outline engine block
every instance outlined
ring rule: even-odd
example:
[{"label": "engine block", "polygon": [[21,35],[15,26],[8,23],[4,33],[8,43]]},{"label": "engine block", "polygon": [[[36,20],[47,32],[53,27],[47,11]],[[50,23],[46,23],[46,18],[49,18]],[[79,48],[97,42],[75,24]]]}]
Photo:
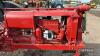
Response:
[{"label": "engine block", "polygon": [[[24,49],[32,49],[49,50],[63,50],[72,51],[76,51],[75,56],[79,56],[78,50],[85,47],[84,46],[82,39],[82,20],[84,12],[90,9],[90,6],[86,5],[81,5],[77,7],[73,7],[58,9],[42,9],[44,8],[40,9],[21,9],[18,11],[9,11],[5,13],[4,22],[5,20],[4,26],[5,26],[3,30],[0,33],[1,38],[0,39],[0,48],[1,48],[0,50],[7,51],[11,50]],[[61,18],[57,19],[53,19],[52,15],[53,16],[61,16]],[[49,19],[48,20],[48,15],[51,18]]]}]

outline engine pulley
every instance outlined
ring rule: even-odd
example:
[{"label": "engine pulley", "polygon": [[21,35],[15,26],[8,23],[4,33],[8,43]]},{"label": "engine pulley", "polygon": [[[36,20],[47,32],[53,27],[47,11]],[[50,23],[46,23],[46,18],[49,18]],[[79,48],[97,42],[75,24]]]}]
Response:
[{"label": "engine pulley", "polygon": [[48,40],[52,40],[54,36],[53,32],[49,30],[45,30],[43,33],[43,37]]}]

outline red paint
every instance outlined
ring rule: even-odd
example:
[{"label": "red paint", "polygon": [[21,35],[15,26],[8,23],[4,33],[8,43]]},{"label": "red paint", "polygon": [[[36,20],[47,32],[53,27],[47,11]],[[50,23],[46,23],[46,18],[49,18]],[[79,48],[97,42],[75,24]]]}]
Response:
[{"label": "red paint", "polygon": [[[82,18],[83,12],[84,12],[90,9],[90,7],[86,5],[87,6],[83,5],[82,5],[74,8],[68,7],[70,8],[56,9],[57,8],[51,9],[39,9],[41,8],[33,9],[20,9],[20,11],[9,11],[5,13],[5,27],[6,25],[4,32],[1,34],[0,35],[1,36],[0,41],[0,48],[1,48],[0,50],[4,50],[9,51],[9,50],[26,49],[31,49],[52,50],[69,50],[71,51],[76,50],[76,52],[75,56],[79,56],[79,53],[77,51],[82,48],[84,48],[84,45],[82,39],[82,27],[81,29]],[[40,20],[39,18],[36,18],[36,16],[65,16],[67,17],[66,20],[67,23],[64,26],[60,21],[59,23],[60,18],[59,20],[49,19],[51,20],[44,19],[46,18]],[[50,33],[47,33],[47,37],[49,35],[50,38],[50,34],[52,31],[53,34],[53,38],[52,40],[48,40],[43,37],[43,33],[46,29],[47,30],[51,31]],[[21,30],[25,30],[23,29],[27,29],[30,30],[25,32]],[[23,33],[27,33],[28,34],[27,36],[25,35],[24,37]],[[17,29],[18,30],[10,31],[13,29]],[[9,35],[10,33],[11,35],[11,36]]]},{"label": "red paint", "polygon": [[47,29],[55,32],[56,33],[60,32],[59,31],[59,27],[60,29],[59,25],[59,21],[57,20],[39,20],[39,24],[41,27],[42,25],[44,29]]},{"label": "red paint", "polygon": [[36,31],[35,35],[36,33],[36,37],[35,40],[36,38],[35,42],[38,43],[43,43],[42,35],[42,31],[39,27],[38,29],[37,27]]},{"label": "red paint", "polygon": [[27,11],[17,11],[19,12],[15,11],[10,11],[12,12],[8,12],[5,17],[7,18],[5,19],[7,24],[7,27],[12,28],[12,27],[17,28],[35,28],[34,25],[34,23],[33,12]]}]

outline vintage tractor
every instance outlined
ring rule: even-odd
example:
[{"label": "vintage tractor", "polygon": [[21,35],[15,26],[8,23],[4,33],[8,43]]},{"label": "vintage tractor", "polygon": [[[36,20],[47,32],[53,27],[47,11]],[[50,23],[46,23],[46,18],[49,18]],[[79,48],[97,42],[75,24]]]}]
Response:
[{"label": "vintage tractor", "polygon": [[[31,9],[29,8],[18,8],[21,10],[9,9],[7,10],[12,10],[10,11],[6,11],[7,9],[4,9],[4,19],[3,23],[0,24],[0,51],[12,51],[20,49],[30,49],[47,50],[60,50],[73,51],[76,53],[72,55],[75,56],[80,56],[79,50],[85,47],[84,43],[82,39],[82,20],[84,12],[89,10],[90,8],[90,6],[86,5],[81,5],[77,7],[60,8],[48,8],[50,9],[42,8]],[[48,19],[48,15],[49,16],[60,16],[60,18],[54,18],[52,17],[52,19]]]}]

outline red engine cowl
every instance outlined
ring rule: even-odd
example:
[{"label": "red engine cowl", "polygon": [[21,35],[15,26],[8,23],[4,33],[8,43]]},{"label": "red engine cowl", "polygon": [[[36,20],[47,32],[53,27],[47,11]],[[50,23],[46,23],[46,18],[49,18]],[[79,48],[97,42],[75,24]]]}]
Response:
[{"label": "red engine cowl", "polygon": [[10,11],[12,12],[7,12],[5,18],[7,25],[7,27],[12,28],[34,28],[34,23],[33,12],[31,11]]}]

